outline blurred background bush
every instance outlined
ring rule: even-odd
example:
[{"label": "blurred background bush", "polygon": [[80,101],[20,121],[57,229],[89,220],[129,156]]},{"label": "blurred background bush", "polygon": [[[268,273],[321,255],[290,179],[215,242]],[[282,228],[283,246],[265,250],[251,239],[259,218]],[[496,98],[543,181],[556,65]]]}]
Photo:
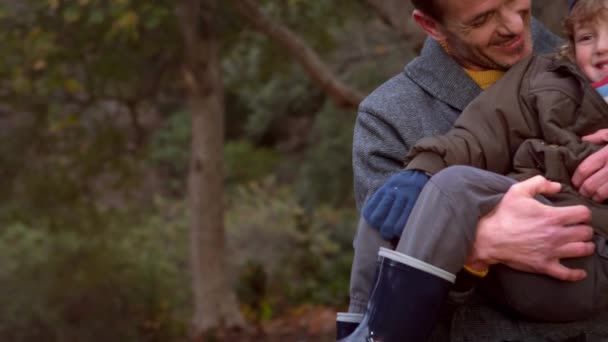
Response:
[{"label": "blurred background bush", "polygon": [[[182,46],[173,1],[115,0],[0,0],[0,169],[0,341],[176,341],[186,339],[192,314],[189,220],[186,189],[191,137],[189,108],[181,76]],[[282,48],[265,35],[252,30],[233,10],[229,2],[220,4],[220,33],[226,109],[225,175],[227,256],[230,280],[246,320],[258,326],[298,307],[316,305],[338,310],[346,309],[353,237],[357,220],[352,191],[351,142],[356,110],[336,107]],[[423,39],[408,20],[408,2],[387,1],[401,9],[402,27],[390,26],[370,4],[374,1],[263,1],[256,2],[266,14],[298,34],[343,81],[365,94],[398,71],[417,53]],[[552,1],[535,1],[536,13],[554,30],[560,27]]]}]

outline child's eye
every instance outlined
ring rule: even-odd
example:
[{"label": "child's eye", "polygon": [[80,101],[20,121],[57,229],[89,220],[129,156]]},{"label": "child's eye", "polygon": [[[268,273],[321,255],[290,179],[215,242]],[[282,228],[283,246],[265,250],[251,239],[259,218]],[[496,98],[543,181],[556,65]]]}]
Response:
[{"label": "child's eye", "polygon": [[595,37],[591,34],[583,34],[585,35],[581,35],[576,38],[576,42],[580,42],[581,43],[590,41]]}]

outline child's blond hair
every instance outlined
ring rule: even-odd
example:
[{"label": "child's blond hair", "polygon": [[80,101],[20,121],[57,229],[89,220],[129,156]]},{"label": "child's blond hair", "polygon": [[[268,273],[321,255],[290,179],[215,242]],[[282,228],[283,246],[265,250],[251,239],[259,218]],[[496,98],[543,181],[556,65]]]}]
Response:
[{"label": "child's blond hair", "polygon": [[569,58],[569,59],[574,60],[575,54],[575,25],[582,23],[597,20],[603,10],[608,10],[608,0],[578,0],[574,5],[564,23],[564,33],[567,39],[567,43],[560,48],[560,56]]}]

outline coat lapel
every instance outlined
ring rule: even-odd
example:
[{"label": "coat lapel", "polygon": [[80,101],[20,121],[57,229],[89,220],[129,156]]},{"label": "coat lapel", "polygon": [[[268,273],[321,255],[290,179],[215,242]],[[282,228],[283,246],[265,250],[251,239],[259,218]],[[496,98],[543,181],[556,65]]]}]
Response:
[{"label": "coat lapel", "polygon": [[427,38],[419,56],[406,66],[405,70],[405,74],[433,97],[455,108],[459,111],[462,111],[470,101],[474,99],[481,91],[479,87],[450,56],[449,57],[442,47],[433,39]]}]

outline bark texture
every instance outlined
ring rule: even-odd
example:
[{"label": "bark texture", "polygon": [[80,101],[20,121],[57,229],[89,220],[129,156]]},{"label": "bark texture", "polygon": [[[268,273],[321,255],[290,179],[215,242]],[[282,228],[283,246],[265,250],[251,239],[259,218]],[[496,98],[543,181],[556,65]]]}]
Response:
[{"label": "bark texture", "polygon": [[216,28],[217,8],[217,0],[180,0],[177,5],[177,10],[184,40],[185,63],[184,70],[184,79],[188,89],[192,124],[192,139],[188,186],[191,221],[191,256],[192,282],[194,297],[194,314],[192,324],[192,333],[195,340],[204,340],[203,336],[209,331],[215,329],[243,327],[244,321],[238,309],[236,298],[229,283],[226,268],[225,240],[223,218],[224,211],[223,186],[224,177],[223,162],[224,128],[224,96]]}]

